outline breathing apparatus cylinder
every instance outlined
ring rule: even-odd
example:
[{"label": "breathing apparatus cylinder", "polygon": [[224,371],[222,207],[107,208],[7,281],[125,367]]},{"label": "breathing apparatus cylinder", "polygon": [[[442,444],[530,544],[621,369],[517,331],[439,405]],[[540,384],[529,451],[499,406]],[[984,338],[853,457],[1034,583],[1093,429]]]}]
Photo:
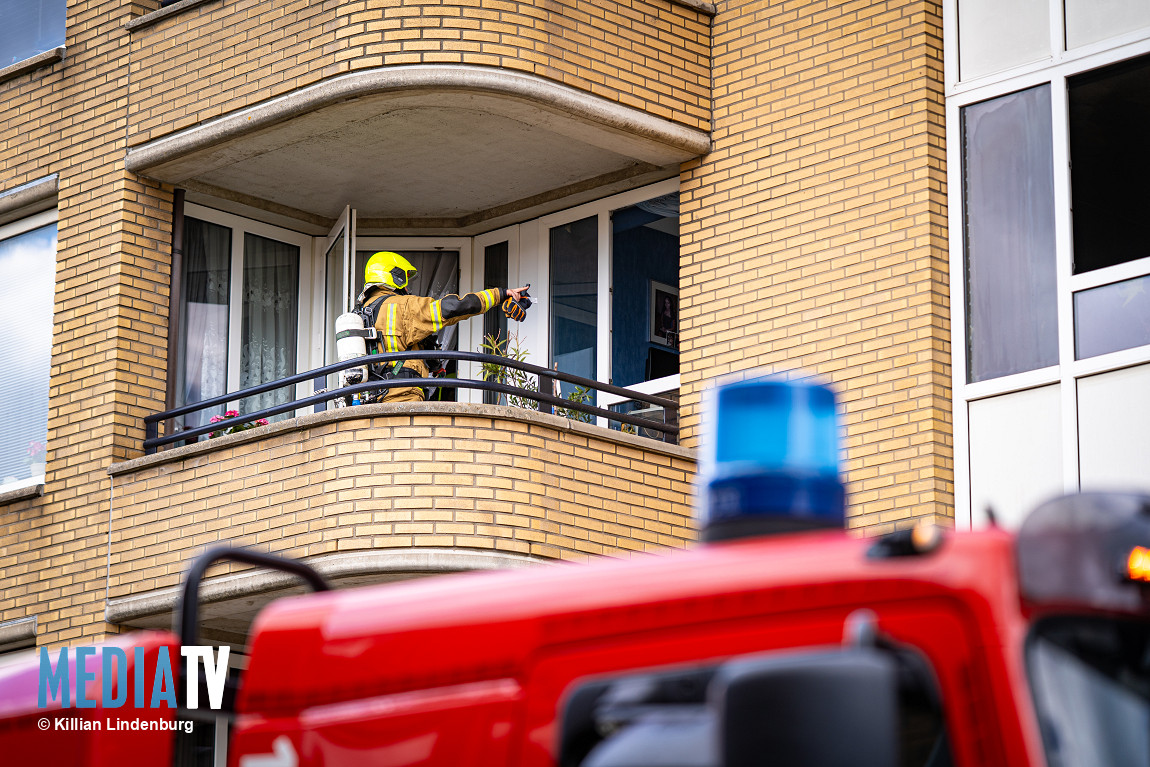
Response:
[{"label": "breathing apparatus cylinder", "polygon": [[[337,317],[335,324],[337,358],[339,362],[350,360],[367,355],[366,341],[362,334],[345,333],[344,331],[364,331],[363,319],[358,313],[348,312]],[[367,377],[367,367],[356,367],[340,371],[339,376],[339,386],[341,387],[365,381]]]}]

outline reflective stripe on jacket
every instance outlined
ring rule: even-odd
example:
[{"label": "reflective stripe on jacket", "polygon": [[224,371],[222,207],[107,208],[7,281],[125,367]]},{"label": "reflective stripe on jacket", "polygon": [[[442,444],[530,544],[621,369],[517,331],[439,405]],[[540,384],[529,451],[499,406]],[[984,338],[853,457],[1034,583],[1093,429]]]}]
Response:
[{"label": "reflective stripe on jacket", "polygon": [[[367,306],[381,297],[386,297],[376,312],[375,326],[381,335],[380,343],[382,352],[401,352],[416,348],[427,338],[437,333],[443,328],[455,324],[464,319],[481,314],[501,304],[504,298],[504,291],[498,287],[461,296],[452,294],[439,299],[409,295],[398,295],[383,287],[365,290],[363,305]],[[428,370],[425,360],[408,360],[403,365],[426,377]]]}]

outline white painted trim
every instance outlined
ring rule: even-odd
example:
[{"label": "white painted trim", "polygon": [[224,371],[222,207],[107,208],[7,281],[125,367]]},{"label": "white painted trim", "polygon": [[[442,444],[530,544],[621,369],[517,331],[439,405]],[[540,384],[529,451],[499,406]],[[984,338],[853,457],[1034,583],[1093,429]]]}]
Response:
[{"label": "white painted trim", "polygon": [[1150,257],[1147,257],[1075,275],[1070,274],[1068,284],[1070,292],[1078,292],[1145,276],[1150,273]]},{"label": "white painted trim", "polygon": [[[597,325],[596,330],[598,353],[596,363],[596,380],[606,382],[612,381],[612,335],[613,251],[612,220],[609,210],[598,213],[598,249],[597,272],[598,276],[597,295]],[[606,428],[610,425],[606,418],[597,415],[595,421],[598,426]],[[596,405],[600,395],[596,394]]]},{"label": "white painted trim", "polygon": [[4,225],[0,225],[0,240],[5,240],[54,223],[58,222],[58,208],[52,208]]},{"label": "white painted trim", "polygon": [[1056,294],[1059,360],[1060,423],[1062,439],[1062,475],[1064,492],[1077,491],[1079,471],[1076,385],[1070,374],[1070,363],[1074,358],[1074,324],[1072,296],[1067,288],[1072,274],[1073,252],[1073,237],[1071,215],[1071,184],[1069,132],[1069,102],[1065,78],[1054,74],[1050,84],[1051,104],[1052,158],[1055,228]]},{"label": "white painted trim", "polygon": [[[640,394],[645,394],[657,396],[680,388],[680,374],[670,376],[643,382],[626,387],[630,391]],[[601,393],[599,397],[599,406],[605,408],[618,403],[630,401],[629,397],[607,393]]]},{"label": "white painted trim", "polygon": [[1072,377],[1078,379],[1123,368],[1144,364],[1150,362],[1150,344],[1130,349],[1126,349],[1073,362],[1069,367],[1072,371]]},{"label": "white painted trim", "polygon": [[[954,493],[956,529],[972,529],[970,487],[969,440],[968,410],[963,394],[967,386],[965,264],[965,229],[962,143],[955,135],[961,136],[961,111],[953,99],[947,99],[946,108],[947,142],[947,189],[952,190],[948,207],[948,246],[951,324],[951,360]],[[943,48],[954,50],[947,61],[954,78],[958,77],[957,38],[952,44],[949,39]],[[957,0],[945,3],[953,19],[957,20]],[[952,21],[951,25],[943,28],[953,35],[956,24]]]},{"label": "white painted trim", "polygon": [[1150,53],[1150,29],[1098,43],[1063,55],[1056,61],[1042,61],[958,84],[946,92],[947,100],[954,99],[962,106],[1020,90],[1060,77],[1064,78],[1139,56]]}]

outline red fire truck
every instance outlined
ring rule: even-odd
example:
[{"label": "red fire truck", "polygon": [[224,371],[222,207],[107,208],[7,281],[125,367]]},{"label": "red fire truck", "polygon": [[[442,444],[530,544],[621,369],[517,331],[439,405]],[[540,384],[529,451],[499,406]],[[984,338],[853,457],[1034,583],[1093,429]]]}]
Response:
[{"label": "red fire truck", "polygon": [[[231,722],[228,763],[234,767],[404,765],[543,767],[739,767],[746,765],[1093,766],[1150,764],[1150,495],[1082,494],[1055,499],[1033,511],[1017,534],[995,529],[958,533],[923,526],[868,540],[825,529],[843,507],[834,454],[835,427],[818,386],[749,382],[719,390],[718,424],[702,454],[703,546],[668,554],[504,573],[472,574],[340,591],[327,590],[321,579],[292,562],[321,591],[275,601],[256,618],[248,648],[249,663],[224,705]],[[16,764],[171,765],[178,731],[146,735],[115,730],[42,732],[43,724],[79,710],[36,707],[35,657],[0,669],[0,750]],[[272,557],[212,551],[188,578],[179,632],[121,636],[118,647],[143,647],[142,664],[154,664],[157,648],[196,644],[196,584],[208,562],[225,555],[271,566]],[[107,721],[138,718],[139,710],[95,706],[83,715]],[[152,717],[189,718],[194,712],[153,709]]]}]

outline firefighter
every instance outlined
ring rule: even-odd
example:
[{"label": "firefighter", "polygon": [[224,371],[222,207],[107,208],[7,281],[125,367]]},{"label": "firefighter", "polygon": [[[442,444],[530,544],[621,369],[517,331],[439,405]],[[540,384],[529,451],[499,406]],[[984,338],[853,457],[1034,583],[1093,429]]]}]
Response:
[{"label": "firefighter", "polygon": [[[501,307],[509,318],[522,322],[526,312],[519,302],[521,295],[528,288],[494,288],[461,296],[453,294],[439,299],[410,295],[406,290],[418,270],[398,253],[383,251],[372,254],[365,267],[365,287],[356,300],[356,309],[366,314],[380,335],[377,352],[394,352],[435,348],[436,336],[441,329],[465,319]],[[425,360],[412,359],[383,366],[372,366],[374,375],[386,378],[427,378],[429,371]],[[385,390],[383,402],[417,402],[426,399],[426,391],[420,387],[398,388]]]}]

